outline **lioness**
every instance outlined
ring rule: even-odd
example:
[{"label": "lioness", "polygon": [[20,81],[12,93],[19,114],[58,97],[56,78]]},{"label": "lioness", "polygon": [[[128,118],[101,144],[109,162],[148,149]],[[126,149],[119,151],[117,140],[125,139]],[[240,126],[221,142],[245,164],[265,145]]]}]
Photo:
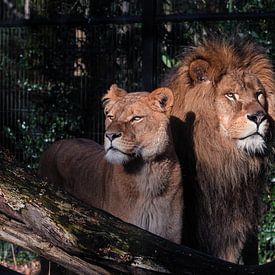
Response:
[{"label": "lioness", "polygon": [[103,98],[103,102],[106,116],[105,125],[105,148],[91,140],[83,139],[62,140],[55,143],[42,155],[40,166],[41,175],[48,178],[48,180],[57,184],[62,184],[67,191],[86,203],[105,210],[127,222],[131,223],[151,232],[177,243],[181,241],[182,216],[183,208],[183,193],[180,166],[173,146],[169,122],[169,116],[173,103],[173,93],[167,88],[159,88],[151,93],[143,92],[129,93],[113,85]]},{"label": "lioness", "polygon": [[[175,103],[171,112],[172,128],[177,153],[185,170],[183,182],[186,183],[185,190],[185,206],[184,243],[192,247],[217,257],[233,262],[238,262],[242,252],[251,237],[255,238],[262,212],[261,201],[266,176],[268,155],[270,154],[271,133],[274,132],[275,106],[275,89],[274,76],[271,63],[264,50],[251,42],[243,41],[233,41],[215,40],[205,42],[196,47],[192,47],[185,55],[180,66],[170,74],[165,84],[172,89],[175,99]],[[245,258],[246,263],[256,263],[256,254],[254,260],[250,261]]]}]

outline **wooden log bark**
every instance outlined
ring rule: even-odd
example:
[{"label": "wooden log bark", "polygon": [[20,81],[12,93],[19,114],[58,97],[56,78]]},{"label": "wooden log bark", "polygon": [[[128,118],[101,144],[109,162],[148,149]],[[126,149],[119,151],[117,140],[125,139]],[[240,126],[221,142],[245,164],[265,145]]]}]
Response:
[{"label": "wooden log bark", "polygon": [[12,160],[9,156],[1,151],[0,156],[0,238],[36,252],[42,256],[80,274],[113,274],[118,272],[137,274],[153,274],[157,273],[166,274],[253,274],[275,274],[275,262],[261,266],[241,266],[222,261],[183,246],[175,244],[129,224],[125,223],[103,211],[87,206],[53,186],[42,181],[26,171]]}]

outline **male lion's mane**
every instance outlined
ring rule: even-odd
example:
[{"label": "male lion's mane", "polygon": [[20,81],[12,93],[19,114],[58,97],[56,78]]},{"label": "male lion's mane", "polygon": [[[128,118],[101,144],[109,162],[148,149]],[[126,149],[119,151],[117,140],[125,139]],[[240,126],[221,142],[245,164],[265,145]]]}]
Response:
[{"label": "male lion's mane", "polygon": [[[275,106],[275,94],[274,77],[271,63],[263,49],[248,41],[228,41],[212,40],[189,49],[185,54],[180,66],[170,73],[164,84],[172,89],[175,98],[175,102],[172,112],[172,129],[177,153],[182,164],[185,187],[185,206],[184,243],[194,248],[224,259],[237,262],[248,238],[256,234],[262,210],[261,196],[264,186],[267,162],[267,156],[250,155],[238,149],[234,143],[220,134],[217,114],[215,108],[215,99],[218,92],[217,85],[224,75],[236,70],[240,75],[245,71],[257,76],[265,88],[267,99],[267,110],[271,126],[274,130]],[[191,67],[198,62],[195,69]]]}]

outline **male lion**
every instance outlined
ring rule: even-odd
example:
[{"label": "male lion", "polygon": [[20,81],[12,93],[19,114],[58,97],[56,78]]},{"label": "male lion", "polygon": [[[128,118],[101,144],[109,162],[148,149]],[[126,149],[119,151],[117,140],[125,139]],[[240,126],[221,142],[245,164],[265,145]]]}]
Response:
[{"label": "male lion", "polygon": [[105,148],[89,139],[80,139],[62,140],[55,143],[42,155],[40,166],[41,175],[48,178],[48,180],[57,184],[62,184],[66,190],[88,204],[105,210],[127,222],[131,223],[177,243],[181,241],[182,216],[183,208],[183,195],[180,166],[173,145],[169,122],[169,116],[173,103],[173,94],[169,88],[160,88],[150,93],[144,92],[128,93],[113,84],[109,91],[103,98],[106,116],[105,125]]},{"label": "male lion", "polygon": [[271,133],[274,128],[275,108],[275,86],[271,63],[261,48],[250,42],[218,41],[203,42],[200,46],[191,48],[182,61],[182,65],[169,75],[165,83],[174,92],[175,102],[171,114],[173,135],[177,153],[185,172],[183,181],[185,185],[185,198],[184,243],[194,248],[231,262],[238,262],[245,245],[249,238],[255,236],[261,214],[261,198],[264,187]]}]

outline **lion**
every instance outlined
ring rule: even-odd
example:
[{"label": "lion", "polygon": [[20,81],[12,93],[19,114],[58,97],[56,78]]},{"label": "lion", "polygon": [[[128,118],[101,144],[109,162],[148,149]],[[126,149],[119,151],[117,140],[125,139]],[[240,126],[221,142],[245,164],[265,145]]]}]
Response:
[{"label": "lion", "polygon": [[[185,172],[183,180],[184,188],[185,217],[183,223],[184,231],[183,242],[193,248],[230,262],[238,263],[247,244],[256,236],[263,208],[261,199],[265,186],[268,156],[270,152],[271,138],[274,131],[275,107],[275,93],[274,76],[271,63],[263,49],[249,41],[230,41],[212,40],[201,43],[199,46],[190,48],[183,57],[181,65],[169,74],[164,82],[173,92],[175,101],[171,114],[171,127],[177,153]],[[246,263],[250,263],[248,259],[242,258]]]},{"label": "lion", "polygon": [[72,139],[58,141],[52,145],[43,153],[40,163],[40,174],[51,182],[62,186],[67,191],[82,201],[92,206],[102,209],[123,220],[176,243],[181,243],[181,238],[183,207],[183,190],[181,178],[181,168],[174,149],[170,127],[169,116],[173,103],[173,95],[170,89],[166,88],[155,89],[152,93],[142,92],[129,93],[113,84],[103,99],[104,110],[106,115],[105,126],[104,147],[91,140],[85,139]]}]

